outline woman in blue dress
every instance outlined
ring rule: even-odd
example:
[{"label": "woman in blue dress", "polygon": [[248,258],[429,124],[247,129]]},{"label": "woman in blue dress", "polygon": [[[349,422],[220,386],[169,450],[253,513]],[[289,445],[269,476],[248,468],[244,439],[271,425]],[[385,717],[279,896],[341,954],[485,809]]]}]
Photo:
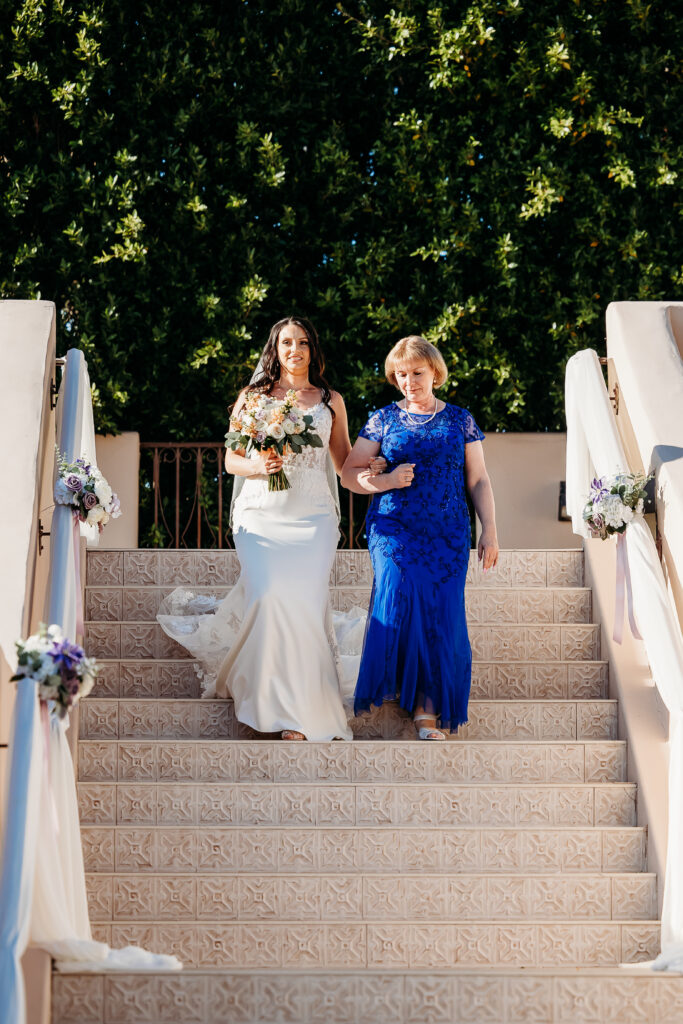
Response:
[{"label": "woman in blue dress", "polygon": [[[342,484],[355,492],[373,494],[365,525],[375,575],[355,699],[355,713],[394,699],[412,714],[420,739],[444,740],[436,724],[452,732],[466,721],[471,675],[471,653],[464,606],[464,590],[470,550],[470,520],[465,495],[468,490],[482,527],[477,553],[485,571],[497,565],[498,551],[493,494],[483,458],[483,435],[469,411],[438,399],[432,392],[447,380],[446,364],[437,349],[421,337],[411,336],[398,342],[385,359],[386,377],[404,397],[374,413],[363,428],[342,472]],[[370,458],[380,454],[387,460],[387,472],[373,477],[367,467]]]}]

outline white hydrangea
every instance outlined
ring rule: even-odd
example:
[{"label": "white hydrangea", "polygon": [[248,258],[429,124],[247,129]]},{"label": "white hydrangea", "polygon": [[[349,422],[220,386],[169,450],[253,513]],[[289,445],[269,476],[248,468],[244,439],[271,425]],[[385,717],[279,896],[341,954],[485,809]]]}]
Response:
[{"label": "white hydrangea", "polygon": [[113,492],[110,486],[104,478],[100,477],[96,481],[94,489],[97,498],[101,505],[106,506],[111,502]]}]

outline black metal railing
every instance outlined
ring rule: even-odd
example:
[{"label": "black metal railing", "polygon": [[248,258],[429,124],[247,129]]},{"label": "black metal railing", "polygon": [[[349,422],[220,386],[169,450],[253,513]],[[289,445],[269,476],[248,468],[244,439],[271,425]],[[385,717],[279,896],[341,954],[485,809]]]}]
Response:
[{"label": "black metal railing", "polygon": [[[139,542],[141,547],[180,548],[233,548],[229,517],[233,477],[226,472],[223,458],[224,444],[220,442],[142,442],[140,446],[140,517]],[[340,533],[340,548],[366,548],[365,523],[368,501],[364,495],[354,494],[340,487],[341,514]]]}]

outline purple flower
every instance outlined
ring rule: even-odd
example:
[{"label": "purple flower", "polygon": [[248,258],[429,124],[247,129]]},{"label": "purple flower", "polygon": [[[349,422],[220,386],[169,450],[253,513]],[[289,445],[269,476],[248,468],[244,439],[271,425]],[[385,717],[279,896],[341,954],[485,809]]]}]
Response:
[{"label": "purple flower", "polygon": [[609,491],[601,478],[594,478],[591,484],[590,497],[590,501],[594,503],[601,501],[604,497],[608,496]]},{"label": "purple flower", "polygon": [[74,669],[79,665],[85,656],[84,650],[78,645],[72,644],[67,640],[55,641],[47,653],[52,658],[56,665],[67,674],[73,673]]},{"label": "purple flower", "polygon": [[256,435],[256,438],[255,438],[258,443],[262,443],[265,441],[266,437],[266,432],[262,431],[258,431]]},{"label": "purple flower", "polygon": [[109,511],[114,518],[118,512],[119,513],[121,508],[120,501],[117,494],[113,492]]},{"label": "purple flower", "polygon": [[89,510],[93,508],[97,505],[97,498],[94,493],[89,491],[85,491],[83,495],[83,504],[86,510]]},{"label": "purple flower", "polygon": [[75,493],[81,492],[83,485],[80,477],[74,474],[71,474],[65,478],[65,486],[71,491]]}]

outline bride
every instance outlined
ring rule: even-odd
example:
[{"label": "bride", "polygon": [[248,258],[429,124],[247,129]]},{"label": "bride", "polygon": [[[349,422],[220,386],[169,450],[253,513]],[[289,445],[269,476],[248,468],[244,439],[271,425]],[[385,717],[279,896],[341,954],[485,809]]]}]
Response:
[{"label": "bride", "polygon": [[[339,537],[336,479],[351,449],[346,412],[341,394],[331,391],[323,375],[324,362],[317,334],[309,320],[290,316],[273,325],[254,380],[239,395],[232,414],[237,418],[250,391],[284,399],[287,391],[296,391],[297,406],[313,417],[311,427],[323,440],[323,448],[305,448],[300,454],[281,457],[272,448],[264,452],[225,451],[226,470],[235,476],[232,513],[233,538],[241,567],[240,580],[229,596],[215,608],[206,608],[206,600],[178,589],[163,603],[158,620],[167,633],[186,647],[215,679],[215,695],[233,698],[237,720],[262,733],[280,732],[284,740],[352,739],[341,696],[343,670],[334,637],[329,596],[330,574]],[[284,468],[291,489],[269,492],[268,476]],[[383,460],[373,461],[370,472],[382,472]]]}]

